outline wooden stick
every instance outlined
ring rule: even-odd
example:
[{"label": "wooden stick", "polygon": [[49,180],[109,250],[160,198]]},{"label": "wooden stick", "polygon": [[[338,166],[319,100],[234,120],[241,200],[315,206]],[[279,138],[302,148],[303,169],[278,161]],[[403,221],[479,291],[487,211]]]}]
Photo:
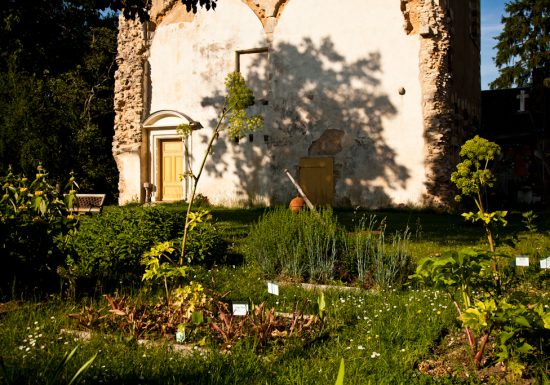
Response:
[{"label": "wooden stick", "polygon": [[303,198],[306,204],[310,210],[315,211],[316,211],[314,206],[311,202],[307,197],[299,185],[292,176],[288,170],[289,169],[285,169],[284,171],[291,181],[296,188],[301,197]]}]

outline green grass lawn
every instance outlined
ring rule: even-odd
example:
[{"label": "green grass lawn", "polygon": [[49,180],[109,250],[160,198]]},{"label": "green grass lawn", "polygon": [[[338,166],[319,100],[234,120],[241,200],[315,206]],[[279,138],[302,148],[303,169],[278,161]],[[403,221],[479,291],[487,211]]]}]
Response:
[{"label": "green grass lawn", "polygon": [[[92,330],[91,339],[85,341],[62,331],[75,329],[77,323],[66,314],[78,313],[88,306],[98,309],[108,307],[103,297],[67,300],[54,296],[42,301],[12,301],[0,307],[0,384],[31,384],[66,383],[86,361],[98,354],[91,366],[78,379],[77,383],[98,384],[335,384],[341,358],[345,363],[345,384],[468,384],[497,383],[496,378],[481,378],[470,369],[467,353],[446,363],[457,376],[445,375],[434,377],[421,370],[425,362],[452,344],[450,337],[460,338],[459,325],[455,310],[445,293],[412,285],[404,288],[391,288],[381,291],[343,291],[332,289],[325,292],[326,316],[324,323],[316,325],[314,332],[296,337],[276,339],[263,347],[253,338],[241,338],[228,349],[222,349],[212,338],[206,338],[205,350],[195,349],[188,355],[173,350],[174,338],[165,339],[149,336],[160,343],[154,347],[141,346],[129,333]],[[336,210],[336,215],[341,225],[351,232],[361,215],[375,215],[386,220],[388,232],[410,228],[413,259],[467,246],[485,247],[482,228],[467,223],[459,216],[420,211],[391,211],[361,212],[350,210]],[[281,284],[279,296],[268,294],[266,277],[252,264],[241,258],[233,258],[225,266],[197,267],[190,278],[203,284],[208,291],[225,294],[224,301],[238,300],[258,304],[263,302],[278,312],[292,312],[297,306],[306,314],[317,314],[318,291],[305,290],[297,283]],[[536,251],[541,255],[550,252],[550,223],[544,213],[539,213],[538,230],[535,234],[526,233],[520,213],[513,213],[507,228],[498,231],[502,244],[499,249],[513,255]],[[237,255],[250,226],[258,221],[266,209],[245,210],[212,208],[214,220],[232,246],[230,252]],[[528,375],[536,383],[548,383],[549,362],[539,362]],[[153,298],[157,295],[135,289],[120,288],[123,294]],[[77,350],[73,357],[56,372],[63,356],[77,346]],[[548,285],[543,287],[541,301],[549,307]],[[182,205],[169,205],[171,210],[183,211]],[[532,276],[526,274],[526,284],[530,284]],[[547,284],[548,274],[541,279]],[[505,243],[514,240],[514,246]]]}]

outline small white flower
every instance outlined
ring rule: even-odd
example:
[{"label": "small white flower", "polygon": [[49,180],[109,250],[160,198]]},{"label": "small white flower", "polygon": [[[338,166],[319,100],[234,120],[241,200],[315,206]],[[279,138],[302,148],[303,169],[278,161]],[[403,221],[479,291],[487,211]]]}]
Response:
[{"label": "small white flower", "polygon": [[380,355],[380,353],[378,353],[374,351],[373,351],[370,357],[374,359],[375,358],[379,357]]},{"label": "small white flower", "polygon": [[357,349],[360,350],[364,350],[365,349],[362,345],[358,345]]}]

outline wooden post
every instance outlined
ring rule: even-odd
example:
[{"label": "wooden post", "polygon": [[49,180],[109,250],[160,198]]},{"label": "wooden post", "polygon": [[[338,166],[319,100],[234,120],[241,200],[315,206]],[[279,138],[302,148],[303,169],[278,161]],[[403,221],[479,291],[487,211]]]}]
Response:
[{"label": "wooden post", "polygon": [[291,181],[296,188],[301,197],[303,198],[306,204],[310,210],[315,211],[316,211],[314,206],[311,202],[307,197],[299,185],[292,176],[288,170],[289,169],[285,169],[284,171]]}]

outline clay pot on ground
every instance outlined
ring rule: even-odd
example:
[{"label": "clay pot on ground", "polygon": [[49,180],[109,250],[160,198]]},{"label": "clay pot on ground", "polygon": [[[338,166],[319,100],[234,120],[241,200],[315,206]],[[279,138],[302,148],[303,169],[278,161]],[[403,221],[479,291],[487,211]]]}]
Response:
[{"label": "clay pot on ground", "polygon": [[290,201],[289,208],[290,208],[292,212],[297,213],[302,209],[305,204],[305,203],[304,199],[298,196],[297,196]]}]

